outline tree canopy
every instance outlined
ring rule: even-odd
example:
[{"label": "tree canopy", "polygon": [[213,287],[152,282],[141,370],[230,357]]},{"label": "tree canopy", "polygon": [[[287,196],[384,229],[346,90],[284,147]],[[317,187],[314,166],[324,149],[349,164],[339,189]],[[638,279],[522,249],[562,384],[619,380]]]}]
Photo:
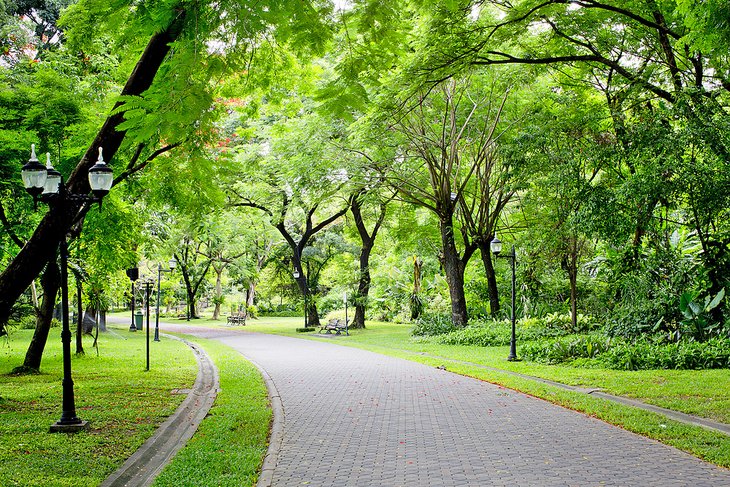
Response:
[{"label": "tree canopy", "polygon": [[[174,254],[184,278],[189,315],[196,316],[198,300],[206,296],[225,312],[226,299],[244,301],[247,308],[298,307],[302,299],[311,325],[340,306],[343,292],[354,299],[362,327],[366,317],[409,320],[412,306],[429,314],[446,314],[459,327],[486,316],[505,316],[506,269],[488,251],[494,235],[516,245],[523,317],[565,313],[577,329],[579,313],[590,314],[612,334],[640,334],[650,330],[693,334],[679,306],[680,295],[723,297],[730,273],[730,56],[730,10],[725,1],[650,0],[384,1],[222,2],[156,1],[4,2],[0,14],[7,21],[0,32],[0,236],[0,332],[31,284],[55,260],[59,240],[68,234],[95,283],[140,261],[165,261]],[[85,175],[101,146],[115,173],[115,185],[100,214],[88,204],[70,204],[64,211],[36,212],[20,186],[19,170],[32,143],[50,154],[71,192],[89,193]],[[707,325],[727,330],[724,298],[720,297]],[[121,300],[119,285],[103,290]]]}]

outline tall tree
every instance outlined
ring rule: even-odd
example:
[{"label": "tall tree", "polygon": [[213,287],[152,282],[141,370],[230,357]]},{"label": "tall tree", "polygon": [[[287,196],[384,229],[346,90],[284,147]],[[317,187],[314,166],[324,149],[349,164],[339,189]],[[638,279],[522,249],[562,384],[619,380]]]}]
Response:
[{"label": "tall tree", "polygon": [[[458,241],[454,231],[456,210],[468,187],[473,184],[475,174],[487,161],[494,142],[494,130],[499,113],[489,113],[489,96],[474,86],[468,76],[458,79],[450,79],[440,84],[433,90],[421,92],[417,97],[406,101],[413,107],[403,112],[395,112],[391,119],[392,130],[402,137],[394,163],[382,170],[386,178],[406,201],[429,210],[438,217],[441,240],[440,258],[449,288],[452,310],[452,319],[457,326],[465,326],[468,320],[464,284],[464,273],[467,263],[478,247],[465,225],[461,227]],[[458,246],[459,239],[463,247],[461,251]],[[475,199],[486,196],[480,193]]]},{"label": "tall tree", "polygon": [[[65,11],[65,22],[75,28],[66,35],[72,45],[90,47],[96,33],[119,33],[121,38],[135,42],[142,36],[151,36],[121,93],[122,97],[101,128],[67,181],[67,190],[72,193],[88,194],[87,170],[95,162],[99,147],[103,147],[107,160],[113,160],[128,133],[130,143],[150,153],[155,150],[149,139],[163,135],[179,141],[180,135],[195,129],[208,111],[212,99],[208,94],[208,80],[244,64],[254,44],[264,51],[267,43],[255,41],[257,37],[265,35],[280,42],[291,40],[293,46],[306,50],[309,45],[319,49],[330,34],[325,22],[332,5],[307,2],[305,6],[273,1],[263,8],[252,10],[239,2],[227,1],[213,5],[180,1],[149,5],[144,8],[130,8],[131,2],[124,1],[107,4],[86,0],[82,0]],[[87,204],[71,203],[62,211],[52,211],[41,222],[27,244],[0,275],[0,332],[4,327],[12,305],[28,285],[41,271],[72,221],[83,217],[88,210]],[[206,40],[227,47],[218,55],[198,56]],[[164,62],[169,68],[154,84],[155,78]],[[175,52],[169,56],[172,43],[176,43]],[[128,51],[138,52],[135,44]],[[177,137],[172,136],[173,129],[179,133]]]},{"label": "tall tree", "polygon": [[375,215],[375,222],[372,226],[372,230],[368,230],[366,222],[363,216],[363,206],[366,202],[368,192],[365,188],[361,188],[350,198],[350,210],[353,215],[355,225],[361,241],[361,246],[359,258],[359,270],[358,289],[354,300],[355,304],[355,315],[351,327],[357,329],[365,329],[365,317],[371,282],[370,259],[377,235],[386,216],[387,206],[391,199],[382,199],[376,202],[378,209]]}]

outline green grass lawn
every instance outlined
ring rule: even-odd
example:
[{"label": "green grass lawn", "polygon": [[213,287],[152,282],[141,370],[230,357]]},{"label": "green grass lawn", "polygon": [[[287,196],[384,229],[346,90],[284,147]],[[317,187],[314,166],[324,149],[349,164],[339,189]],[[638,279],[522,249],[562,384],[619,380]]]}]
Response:
[{"label": "green grass lawn", "polygon": [[72,358],[77,416],[89,422],[88,430],[74,434],[49,433],[49,426],[60,418],[62,391],[61,387],[62,369],[60,329],[55,327],[51,332],[39,375],[13,376],[8,373],[22,362],[33,330],[18,330],[0,341],[0,478],[2,486],[96,486],[126,460],[180,404],[185,396],[173,393],[174,389],[191,387],[197,374],[197,364],[190,348],[178,341],[169,339],[151,343],[151,371],[145,372],[144,334],[125,331],[111,331],[100,335],[98,356],[90,338],[85,337],[84,344],[86,355]]}]

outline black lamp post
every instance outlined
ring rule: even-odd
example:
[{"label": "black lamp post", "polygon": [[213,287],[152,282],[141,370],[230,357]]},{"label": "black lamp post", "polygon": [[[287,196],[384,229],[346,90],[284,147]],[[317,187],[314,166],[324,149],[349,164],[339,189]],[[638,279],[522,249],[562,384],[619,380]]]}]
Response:
[{"label": "black lamp post", "polygon": [[[307,303],[308,305],[307,296],[307,286],[305,281],[304,292],[303,291],[304,302],[304,328],[308,328],[308,310]],[[295,264],[295,268],[292,274],[295,280],[298,281],[302,276],[306,281],[306,278],[300,273],[299,269]]]},{"label": "black lamp post", "polygon": [[[35,205],[38,200],[48,203],[51,208],[59,214],[63,214],[69,202],[100,202],[109,191],[113,182],[113,173],[103,159],[101,147],[98,160],[89,170],[88,179],[93,195],[68,193],[61,174],[51,166],[49,153],[47,156],[47,167],[40,164],[35,153],[35,145],[31,145],[31,158],[21,171],[22,181],[27,192],[33,196]],[[87,423],[76,416],[71,364],[71,335],[69,323],[68,284],[68,245],[66,237],[67,228],[64,228],[59,244],[59,250],[61,262],[62,314],[62,329],[61,336],[63,356],[63,379],[62,383],[63,397],[61,418],[49,428],[51,432],[71,432],[86,428]]]},{"label": "black lamp post", "polygon": [[495,235],[494,239],[490,243],[491,251],[498,257],[508,258],[511,262],[512,280],[511,307],[511,330],[510,351],[507,360],[510,361],[516,361],[518,360],[516,352],[516,327],[515,304],[516,280],[515,270],[516,258],[515,248],[513,244],[510,253],[505,255],[500,255],[502,248],[502,243]]},{"label": "black lamp post", "polygon": [[161,274],[164,272],[173,272],[176,266],[176,262],[174,258],[171,258],[168,263],[169,269],[162,269],[162,265],[158,263],[157,289],[156,316],[155,330],[154,337],[154,341],[159,342],[159,326],[160,304],[160,292]]},{"label": "black lamp post", "polygon": [[146,320],[146,371],[150,371],[150,353],[149,349],[150,335],[150,305],[149,301],[152,287],[154,283],[151,278],[145,278],[143,282],[145,289],[145,298]]},{"label": "black lamp post", "polygon": [[138,267],[127,268],[126,273],[131,281],[131,323],[129,331],[136,332],[137,330],[135,322],[135,282],[139,277],[139,272]]},{"label": "black lamp post", "polygon": [[343,292],[343,299],[345,307],[345,327],[346,335],[349,336],[348,313],[348,301],[347,292]]}]

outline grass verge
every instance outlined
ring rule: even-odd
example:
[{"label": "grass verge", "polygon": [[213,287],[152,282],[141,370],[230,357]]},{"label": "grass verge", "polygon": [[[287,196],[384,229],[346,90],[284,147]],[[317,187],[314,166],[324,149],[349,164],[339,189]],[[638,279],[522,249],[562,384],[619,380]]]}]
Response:
[{"label": "grass verge", "polygon": [[193,437],[165,468],[152,485],[156,487],[207,486],[239,487],[245,485],[255,485],[263,458],[266,452],[271,412],[268,406],[267,390],[258,370],[238,353],[214,340],[196,338],[192,339],[204,348],[219,369],[221,390],[209,414],[204,420]]},{"label": "grass verge", "polygon": [[0,478],[3,486],[43,487],[97,485],[123,463],[181,403],[185,396],[171,393],[176,389],[191,388],[197,373],[195,357],[186,345],[176,340],[163,340],[150,343],[151,371],[145,372],[145,334],[113,330],[99,335],[99,355],[91,346],[91,340],[85,337],[84,343],[86,355],[72,357],[72,365],[77,415],[90,423],[87,430],[74,434],[49,433],[49,426],[60,418],[62,366],[61,346],[56,327],[51,332],[39,375],[9,376],[11,370],[22,363],[33,330],[16,330],[0,343]]}]

